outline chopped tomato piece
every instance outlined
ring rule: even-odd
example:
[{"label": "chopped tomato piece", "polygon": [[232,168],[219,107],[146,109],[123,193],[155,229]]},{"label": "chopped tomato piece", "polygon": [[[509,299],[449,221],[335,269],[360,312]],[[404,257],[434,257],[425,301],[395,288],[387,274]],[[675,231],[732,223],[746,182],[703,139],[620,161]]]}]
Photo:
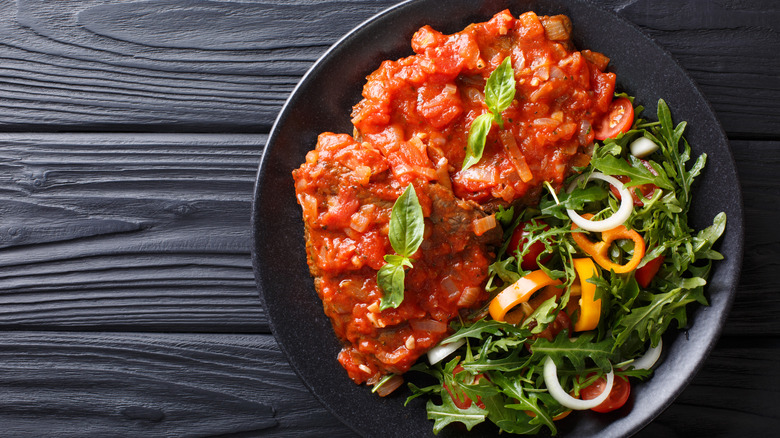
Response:
[{"label": "chopped tomato piece", "polygon": [[649,261],[643,266],[639,268],[635,272],[635,278],[640,286],[646,289],[659,270],[664,261],[664,256],[659,256]]},{"label": "chopped tomato piece", "polygon": [[[471,406],[473,402],[467,395],[463,393],[458,394],[454,394],[445,383],[444,387],[447,391],[451,397],[455,405],[460,409],[467,409]],[[464,370],[463,365],[458,365],[453,371],[453,376],[456,376]],[[473,383],[478,383],[482,379],[486,377],[481,373],[474,377]],[[484,404],[478,396],[476,403],[482,410],[486,408]]]},{"label": "chopped tomato piece", "polygon": [[[523,256],[521,263],[521,267],[524,271],[539,269],[537,258],[545,249],[544,242],[538,241],[531,245],[528,253]],[[522,251],[524,246],[529,240],[530,232],[524,230],[524,229],[528,223],[524,222],[519,224],[512,235],[508,249],[509,254],[513,254],[517,251]],[[542,263],[546,263],[553,254],[547,254],[541,259]],[[549,229],[549,226],[545,226],[545,230]]]},{"label": "chopped tomato piece", "polygon": [[[613,387],[607,399],[601,404],[591,409],[596,412],[603,413],[610,412],[620,408],[626,403],[630,394],[630,384],[627,377],[619,376],[615,376],[614,380]],[[581,389],[580,394],[583,400],[588,400],[596,398],[603,392],[606,382],[603,377],[597,380],[592,384]]]},{"label": "chopped tomato piece", "polygon": [[[562,330],[570,330],[571,326],[571,321],[567,313],[563,311],[559,311],[554,320],[548,324],[546,328],[539,333],[531,337],[534,338],[544,338],[550,341],[554,340]],[[529,328],[533,328],[534,322],[529,323]]]},{"label": "chopped tomato piece", "polygon": [[[644,206],[643,198],[649,198],[660,188],[654,184],[649,183],[628,188],[629,192],[631,193],[634,205],[638,207]],[[639,159],[640,161],[646,169],[656,176],[658,175],[657,171],[652,167],[648,161]],[[621,198],[619,191],[612,185],[610,185],[610,190],[619,201]],[[630,179],[629,177],[621,175],[617,175],[614,177],[623,183],[628,183]]]},{"label": "chopped tomato piece", "polygon": [[602,120],[601,123],[596,125],[595,130],[595,137],[598,141],[616,137],[618,134],[626,132],[630,129],[633,123],[634,115],[634,110],[631,101],[624,97],[613,100],[610,106],[608,112]]}]

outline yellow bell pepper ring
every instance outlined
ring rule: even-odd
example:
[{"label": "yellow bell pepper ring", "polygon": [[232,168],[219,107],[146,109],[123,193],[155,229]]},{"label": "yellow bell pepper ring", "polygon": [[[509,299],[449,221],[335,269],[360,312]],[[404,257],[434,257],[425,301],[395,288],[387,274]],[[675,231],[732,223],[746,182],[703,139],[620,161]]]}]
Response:
[{"label": "yellow bell pepper ring", "polygon": [[551,285],[561,285],[560,281],[552,279],[542,270],[536,270],[523,277],[505,289],[492,299],[489,306],[489,313],[494,320],[501,321],[505,321],[507,314],[511,309],[520,304],[528,301],[531,296],[537,291],[542,288]]},{"label": "yellow bell pepper ring", "polygon": [[596,285],[587,281],[591,278],[598,277],[598,272],[594,262],[588,258],[573,259],[574,268],[579,281],[581,290],[581,294],[579,302],[580,306],[580,312],[579,317],[574,327],[574,331],[578,332],[592,330],[596,328],[600,319],[601,311],[601,299],[595,300]]},{"label": "yellow bell pepper ring", "polygon": [[[636,269],[644,256],[645,252],[645,244],[644,240],[640,234],[634,230],[628,230],[623,224],[601,233],[602,240],[597,242],[591,241],[584,233],[578,232],[572,233],[573,239],[582,250],[593,258],[593,260],[606,270],[611,270],[619,274],[631,272]],[[616,263],[611,260],[609,256],[609,249],[613,242],[620,239],[632,240],[634,243],[634,249],[631,259],[626,263],[622,265]],[[579,228],[576,224],[572,224],[572,231]],[[588,219],[592,216],[592,214],[587,214],[582,216]]]}]

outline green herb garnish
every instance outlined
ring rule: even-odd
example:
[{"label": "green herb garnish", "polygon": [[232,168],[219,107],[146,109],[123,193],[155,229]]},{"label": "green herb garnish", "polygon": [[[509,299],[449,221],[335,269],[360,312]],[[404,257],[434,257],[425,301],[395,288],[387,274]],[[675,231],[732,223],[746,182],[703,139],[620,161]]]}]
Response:
[{"label": "green herb garnish", "polygon": [[514,71],[512,67],[510,57],[506,57],[500,66],[493,71],[487,80],[484,91],[485,97],[485,102],[488,107],[488,112],[479,116],[473,121],[469,131],[466,154],[461,170],[467,169],[480,161],[485,147],[487,136],[495,122],[503,129],[503,120],[501,113],[509,107],[514,99],[516,91],[515,86]]},{"label": "green herb garnish", "polygon": [[388,254],[384,256],[386,264],[381,267],[377,274],[377,282],[384,295],[380,302],[380,311],[389,308],[396,308],[402,303],[404,296],[405,269],[413,267],[411,257],[418,249],[423,240],[424,224],[422,209],[413,186],[409,184],[403,193],[395,202],[392,209],[388,236],[392,247],[396,254]]}]

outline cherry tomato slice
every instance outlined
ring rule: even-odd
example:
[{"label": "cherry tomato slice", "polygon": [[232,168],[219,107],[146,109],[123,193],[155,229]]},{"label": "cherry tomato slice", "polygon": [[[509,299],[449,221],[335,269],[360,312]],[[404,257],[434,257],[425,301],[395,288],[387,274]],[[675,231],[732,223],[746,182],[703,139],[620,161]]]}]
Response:
[{"label": "cherry tomato slice", "polygon": [[[445,383],[444,388],[449,394],[454,403],[458,408],[463,410],[467,409],[472,406],[472,401],[468,395],[461,393],[456,396]],[[459,373],[465,369],[459,364],[453,371],[453,376],[455,376]],[[483,374],[479,374],[474,377],[474,383],[478,383],[482,378],[486,378]],[[476,403],[482,410],[486,408],[484,404],[478,396]]]},{"label": "cherry tomato slice", "polygon": [[[514,231],[508,247],[508,253],[511,255],[515,254],[515,251],[522,251],[524,245],[528,242],[530,233],[524,230],[528,222],[519,223]],[[532,244],[527,254],[524,255],[521,262],[521,268],[526,271],[539,269],[537,258],[545,249],[544,242],[538,241]],[[547,254],[541,259],[544,264],[551,258],[552,254]],[[550,229],[545,224],[545,230]],[[542,223],[540,220],[538,223]]]},{"label": "cherry tomato slice", "polygon": [[598,141],[616,137],[620,133],[627,132],[632,126],[634,118],[634,110],[630,100],[624,97],[621,97],[612,101],[608,112],[602,120],[595,125],[595,137]]},{"label": "cherry tomato slice", "polygon": [[640,286],[646,289],[650,283],[659,270],[664,261],[664,256],[659,256],[649,261],[643,266],[639,268],[635,271],[635,278]]},{"label": "cherry tomato slice", "polygon": [[[628,189],[631,194],[634,205],[638,207],[644,206],[643,198],[649,198],[653,196],[656,190],[659,190],[659,187],[651,183],[631,187]],[[648,161],[639,159],[639,160],[650,173],[656,176],[658,175],[657,171],[652,167]],[[614,185],[610,185],[610,190],[618,200],[622,199],[620,193]],[[629,177],[621,175],[614,175],[614,177],[623,183],[628,183],[630,179]]]},{"label": "cherry tomato slice", "polygon": [[[613,411],[623,406],[629,398],[630,392],[630,384],[627,377],[619,376],[615,376],[614,380],[613,387],[607,399],[601,404],[593,408],[594,412],[605,413]],[[580,395],[583,400],[589,400],[598,397],[603,391],[607,381],[602,377],[597,380],[592,384],[580,390]]]},{"label": "cherry tomato slice", "polygon": [[[571,320],[568,314],[563,311],[559,311],[554,321],[548,324],[546,328],[539,333],[531,336],[533,339],[540,338],[544,338],[550,341],[554,340],[562,330],[568,330],[571,334]],[[533,328],[533,321],[528,327]]]}]

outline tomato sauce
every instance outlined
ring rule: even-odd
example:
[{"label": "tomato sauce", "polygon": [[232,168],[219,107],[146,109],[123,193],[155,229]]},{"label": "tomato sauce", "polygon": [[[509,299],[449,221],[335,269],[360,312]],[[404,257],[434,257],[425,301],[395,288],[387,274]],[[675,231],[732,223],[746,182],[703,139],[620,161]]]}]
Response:
[{"label": "tomato sauce", "polygon": [[[488,297],[484,287],[495,246],[500,244],[501,230],[497,227],[477,237],[474,224],[500,205],[534,202],[544,181],[560,186],[572,167],[588,164],[593,125],[608,111],[615,85],[615,75],[604,71],[608,60],[600,54],[574,51],[569,39],[570,24],[565,17],[537,17],[532,11],[515,18],[505,10],[487,22],[474,24],[453,35],[444,35],[425,25],[412,37],[413,56],[384,63],[366,79],[362,100],[353,109],[354,135],[323,133],[299,169],[293,171],[297,199],[303,210],[308,264],[325,311],[344,346],[338,359],[355,383],[376,383],[384,374],[405,372],[423,354],[449,334],[448,323],[463,312],[480,307]],[[377,271],[384,265],[384,255],[394,253],[387,236],[392,205],[409,183],[414,184],[425,218],[424,241],[413,258],[414,266],[406,272],[404,300],[399,307],[380,310],[379,304],[383,294],[376,282]],[[511,57],[516,79],[516,98],[503,114],[504,128],[490,130],[482,160],[467,170],[461,170],[470,123],[487,109],[483,92],[488,76],[507,56]]]},{"label": "tomato sauce", "polygon": [[[593,140],[592,126],[603,118],[613,98],[616,75],[604,71],[608,58],[589,51],[575,51],[569,39],[570,23],[566,17],[538,17],[531,11],[516,18],[504,10],[487,22],[473,24],[453,35],[444,35],[428,26],[422,28],[412,37],[412,47],[416,55],[394,61],[386,61],[369,76],[363,91],[364,98],[353,110],[352,121],[360,136],[373,144],[394,164],[393,170],[402,180],[407,174],[433,179],[447,173],[457,197],[476,201],[484,206],[508,204],[518,200],[533,202],[543,181],[550,181],[557,189],[568,174],[571,166],[584,166],[590,161],[586,148]],[[503,114],[504,130],[491,129],[481,162],[466,170],[460,170],[465,154],[469,128],[474,119],[488,111],[483,92],[488,77],[507,56],[511,57],[516,81],[516,94],[513,102]],[[418,137],[425,147],[410,151],[406,143]]]}]

